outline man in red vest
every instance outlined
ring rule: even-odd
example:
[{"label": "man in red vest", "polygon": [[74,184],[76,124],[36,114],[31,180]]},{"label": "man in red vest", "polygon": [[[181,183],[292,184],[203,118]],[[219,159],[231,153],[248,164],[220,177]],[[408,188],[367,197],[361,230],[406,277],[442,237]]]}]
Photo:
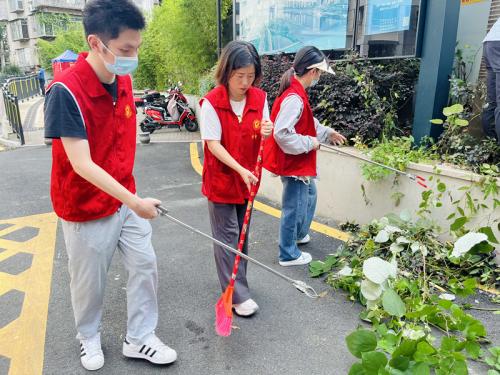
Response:
[{"label": "man in red vest", "polygon": [[99,332],[103,308],[103,300],[107,274],[114,252],[118,247],[129,275],[127,286],[127,331],[123,345],[123,354],[128,357],[145,359],[156,364],[166,364],[176,360],[177,354],[154,334],[158,319],[156,255],[151,243],[151,226],[148,220],[158,215],[156,206],[162,202],[151,198],[142,198],[137,195],[133,173],[136,145],[136,119],[130,75],[138,65],[138,50],[141,43],[140,31],[144,28],[144,19],[138,8],[129,0],[91,0],[86,3],[83,14],[83,23],[90,52],[80,54],[76,64],[62,74],[48,89],[45,105],[45,136],[53,139],[52,156],[51,197],[55,212],[61,219],[69,261],[70,284],[72,303],[80,348],[81,364],[88,370],[98,370],[104,363]]}]

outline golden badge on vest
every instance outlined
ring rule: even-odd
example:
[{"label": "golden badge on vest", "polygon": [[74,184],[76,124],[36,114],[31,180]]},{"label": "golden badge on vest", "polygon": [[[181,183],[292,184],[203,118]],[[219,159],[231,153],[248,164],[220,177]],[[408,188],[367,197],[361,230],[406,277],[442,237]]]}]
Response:
[{"label": "golden badge on vest", "polygon": [[125,116],[128,120],[129,119],[131,118],[133,113],[131,108],[130,105],[127,104],[125,107]]},{"label": "golden badge on vest", "polygon": [[256,140],[258,138],[258,134],[261,127],[261,121],[257,119],[258,120],[254,120],[253,124],[254,134],[252,135],[252,139]]}]

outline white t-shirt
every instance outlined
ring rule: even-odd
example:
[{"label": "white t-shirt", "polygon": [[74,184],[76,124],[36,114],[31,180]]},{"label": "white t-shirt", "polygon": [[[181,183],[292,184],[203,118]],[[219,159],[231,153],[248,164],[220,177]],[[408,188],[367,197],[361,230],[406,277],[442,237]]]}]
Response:
[{"label": "white t-shirt", "polygon": [[[221,140],[222,133],[222,129],[220,121],[216,112],[212,105],[208,100],[204,100],[201,107],[200,120],[200,126],[201,138],[204,140]],[[231,108],[238,118],[241,118],[246,104],[246,98],[242,101],[236,101],[230,100]],[[266,98],[263,109],[263,121],[269,121],[270,116],[267,98]]]},{"label": "white t-shirt", "polygon": [[500,41],[500,19],[499,17],[488,33],[483,41],[483,42],[490,41]]}]

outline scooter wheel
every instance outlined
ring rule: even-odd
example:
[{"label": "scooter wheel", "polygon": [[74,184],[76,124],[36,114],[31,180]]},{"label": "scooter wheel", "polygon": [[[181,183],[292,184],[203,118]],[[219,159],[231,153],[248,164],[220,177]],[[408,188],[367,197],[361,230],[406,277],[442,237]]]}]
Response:
[{"label": "scooter wheel", "polygon": [[152,134],[154,131],[155,130],[154,127],[148,126],[148,123],[146,122],[142,122],[140,125],[141,131],[143,132]]},{"label": "scooter wheel", "polygon": [[194,132],[198,130],[198,125],[195,121],[188,119],[187,119],[184,124],[185,127],[187,131],[192,132]]}]

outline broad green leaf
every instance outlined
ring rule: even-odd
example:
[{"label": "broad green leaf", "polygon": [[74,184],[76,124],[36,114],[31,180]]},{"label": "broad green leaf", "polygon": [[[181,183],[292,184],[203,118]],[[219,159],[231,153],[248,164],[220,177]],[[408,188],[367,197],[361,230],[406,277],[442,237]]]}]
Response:
[{"label": "broad green leaf", "polygon": [[442,125],[444,123],[442,119],[433,119],[429,121],[433,124],[440,125]]},{"label": "broad green leaf", "polygon": [[493,232],[492,228],[490,227],[483,227],[478,230],[479,234],[480,233],[486,234],[488,238],[488,241],[492,243],[497,244],[499,243]]},{"label": "broad green leaf", "polygon": [[465,345],[465,349],[469,356],[473,359],[478,359],[480,355],[481,351],[481,349],[480,345],[476,342],[471,341],[467,341]]},{"label": "broad green leaf", "polygon": [[348,375],[368,375],[364,369],[361,363],[356,363],[352,365],[349,371]]},{"label": "broad green leaf", "polygon": [[421,363],[417,363],[416,365],[412,367],[411,372],[412,375],[430,375],[430,368],[428,364],[423,362],[419,362]]},{"label": "broad green leaf", "polygon": [[455,231],[456,231],[462,227],[464,226],[467,221],[467,217],[462,216],[462,217],[457,218],[450,226],[450,230]]},{"label": "broad green leaf", "polygon": [[346,337],[346,342],[349,350],[355,357],[360,358],[362,357],[362,353],[371,351],[375,350],[377,343],[376,336],[374,332],[364,329],[358,329]]},{"label": "broad green leaf", "polygon": [[385,311],[394,316],[401,317],[405,314],[406,310],[405,305],[399,296],[393,289],[388,289],[383,292],[382,301],[383,307]]},{"label": "broad green leaf", "polygon": [[377,374],[379,369],[385,367],[388,361],[384,353],[376,351],[372,351],[368,352],[362,352],[362,364],[364,369],[366,370],[367,374]]},{"label": "broad green leaf", "polygon": [[404,339],[401,343],[396,349],[393,354],[393,358],[395,358],[401,356],[405,356],[411,358],[412,358],[414,353],[415,353],[417,345],[416,341],[412,340],[406,340]]},{"label": "broad green leaf", "polygon": [[474,340],[478,338],[479,337],[485,337],[486,335],[486,330],[484,326],[480,321],[476,320],[475,321],[469,324],[466,328],[463,333],[466,338],[470,340]]},{"label": "broad green leaf", "polygon": [[461,361],[455,361],[451,369],[453,375],[468,375],[468,371],[466,363],[464,360],[459,360]]},{"label": "broad green leaf", "polygon": [[455,337],[449,336],[444,336],[441,340],[441,350],[447,351],[451,352],[454,351],[458,343],[458,341]]},{"label": "broad green leaf", "polygon": [[417,344],[417,349],[414,355],[414,359],[417,361],[423,361],[425,362],[428,358],[430,356],[436,353],[436,349],[426,341],[422,341]]},{"label": "broad green leaf", "polygon": [[447,117],[458,114],[462,113],[464,109],[462,105],[460,104],[456,104],[449,107],[445,107],[443,110],[443,114]]},{"label": "broad green leaf", "polygon": [[391,360],[389,364],[390,364],[390,366],[396,369],[401,371],[405,371],[408,369],[409,365],[409,361],[408,357],[400,356],[392,359]]},{"label": "broad green leaf", "polygon": [[465,127],[469,125],[469,122],[467,120],[461,119],[460,118],[455,120],[455,124],[462,127]]}]

